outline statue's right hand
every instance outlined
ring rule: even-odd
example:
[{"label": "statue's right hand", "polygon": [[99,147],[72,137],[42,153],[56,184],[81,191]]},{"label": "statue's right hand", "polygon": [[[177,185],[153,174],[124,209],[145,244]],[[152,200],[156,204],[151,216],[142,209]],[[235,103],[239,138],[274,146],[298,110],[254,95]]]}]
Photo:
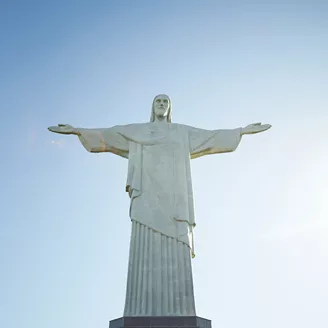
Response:
[{"label": "statue's right hand", "polygon": [[48,130],[55,133],[66,134],[74,134],[78,135],[79,134],[77,130],[72,126],[68,124],[57,124],[59,125],[55,126],[48,127]]}]

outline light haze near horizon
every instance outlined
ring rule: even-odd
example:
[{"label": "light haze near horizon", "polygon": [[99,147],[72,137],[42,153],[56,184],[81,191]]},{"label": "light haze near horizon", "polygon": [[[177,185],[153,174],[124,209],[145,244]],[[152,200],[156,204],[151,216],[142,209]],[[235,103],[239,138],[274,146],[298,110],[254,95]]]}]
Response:
[{"label": "light haze near horizon", "polygon": [[327,328],[328,258],[328,163],[327,140],[328,112],[327,88],[328,82],[328,4],[323,1],[280,2],[272,1],[246,3],[242,1],[31,1],[5,1],[0,5],[1,69],[0,77],[2,128],[2,174],[0,234],[0,328],[51,328],[106,328],[109,320],[122,316],[125,296],[130,230],[129,199],[125,191],[127,161],[112,154],[89,154],[75,137],[49,133],[47,127],[61,122],[80,127],[101,127],[149,121],[152,99],[156,94],[167,93],[173,102],[172,121],[207,129],[234,128],[257,122],[270,123],[273,127],[268,132],[244,137],[235,153],[208,156],[192,161],[192,170],[196,217],[195,244],[196,258],[192,260],[197,314],[212,320],[213,327],[243,328]]}]

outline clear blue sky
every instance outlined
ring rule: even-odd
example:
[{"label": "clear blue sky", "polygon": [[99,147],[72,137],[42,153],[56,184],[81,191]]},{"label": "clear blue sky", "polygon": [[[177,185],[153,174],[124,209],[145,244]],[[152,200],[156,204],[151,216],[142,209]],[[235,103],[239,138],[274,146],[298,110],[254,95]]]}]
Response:
[{"label": "clear blue sky", "polygon": [[196,233],[196,258],[193,262],[197,315],[212,319],[213,327],[243,328],[327,328],[328,299],[328,157],[327,138],[328,116],[328,3],[324,1],[179,1],[78,1],[68,0],[46,1],[2,0],[0,4],[0,103],[2,128],[0,246],[0,327],[7,328],[106,328],[108,320],[122,316],[125,295],[130,227],[128,212],[129,200],[125,191],[127,161],[110,154],[91,154],[85,151],[75,136],[63,136],[49,133],[46,127],[60,123],[68,123],[78,127],[103,127],[149,120],[152,98],[159,93],[167,93],[173,101],[173,121],[210,129],[239,127],[255,122],[271,123],[274,127],[266,133],[244,137],[236,153],[198,158],[192,164],[197,226]]}]

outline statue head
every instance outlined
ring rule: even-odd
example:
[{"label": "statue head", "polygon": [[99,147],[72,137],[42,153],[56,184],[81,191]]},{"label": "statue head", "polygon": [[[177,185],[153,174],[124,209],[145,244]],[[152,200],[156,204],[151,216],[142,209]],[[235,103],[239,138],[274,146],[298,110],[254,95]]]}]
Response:
[{"label": "statue head", "polygon": [[150,122],[154,122],[156,119],[162,121],[160,120],[165,120],[166,122],[171,123],[171,115],[172,109],[171,102],[170,98],[166,95],[164,94],[160,94],[155,97],[152,104],[152,110],[151,115]]}]

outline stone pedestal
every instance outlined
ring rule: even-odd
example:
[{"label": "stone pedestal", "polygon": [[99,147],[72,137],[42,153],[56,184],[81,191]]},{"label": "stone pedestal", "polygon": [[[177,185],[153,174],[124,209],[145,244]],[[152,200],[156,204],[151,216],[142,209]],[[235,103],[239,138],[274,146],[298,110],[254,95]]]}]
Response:
[{"label": "stone pedestal", "polygon": [[206,319],[195,316],[184,317],[180,316],[175,317],[173,316],[155,316],[153,317],[123,317],[110,321],[109,328],[181,328],[211,328],[211,321]]}]

